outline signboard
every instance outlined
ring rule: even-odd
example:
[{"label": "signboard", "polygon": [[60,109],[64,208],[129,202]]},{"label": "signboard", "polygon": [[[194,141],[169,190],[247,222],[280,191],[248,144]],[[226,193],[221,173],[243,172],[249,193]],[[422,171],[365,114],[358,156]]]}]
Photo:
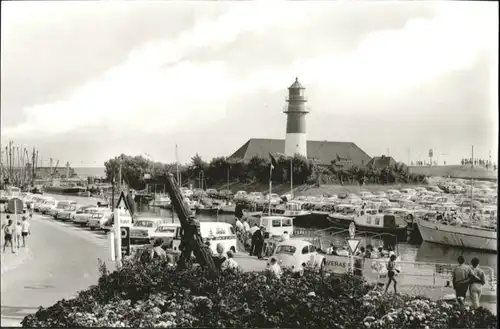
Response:
[{"label": "signboard", "polygon": [[132,217],[135,212],[135,207],[134,198],[131,193],[127,194],[127,195],[122,191],[119,198],[115,208],[122,208],[128,210]]},{"label": "signboard", "polygon": [[22,200],[18,198],[13,198],[9,200],[8,205],[8,209],[13,213],[18,214],[22,214],[23,212],[24,204]]},{"label": "signboard", "polygon": [[121,251],[123,255],[128,256],[130,255],[130,227],[122,227],[120,228],[121,232]]},{"label": "signboard", "polygon": [[147,173],[145,174],[144,175],[144,179],[151,179],[151,175]]},{"label": "signboard", "polygon": [[355,226],[354,222],[351,222],[349,226],[349,234],[351,239],[354,239],[355,235]]},{"label": "signboard", "polygon": [[429,157],[432,158],[433,156],[433,149],[429,149]]},{"label": "signboard", "polygon": [[325,258],[325,262],[324,269],[329,272],[331,273],[338,274],[344,274],[350,272],[351,262],[350,263],[350,258],[345,256],[341,256],[327,255]]},{"label": "signboard", "polygon": [[351,254],[355,254],[356,251],[359,245],[360,241],[360,239],[348,239],[347,242],[349,246],[351,253]]}]

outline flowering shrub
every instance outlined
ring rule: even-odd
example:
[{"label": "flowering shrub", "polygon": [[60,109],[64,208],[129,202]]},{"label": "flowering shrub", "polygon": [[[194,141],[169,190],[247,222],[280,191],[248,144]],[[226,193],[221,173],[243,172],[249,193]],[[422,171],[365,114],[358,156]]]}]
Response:
[{"label": "flowering shrub", "polygon": [[464,328],[493,328],[496,324],[496,317],[483,308],[473,311],[452,303],[432,302],[424,298],[413,298],[406,296],[381,295],[360,278],[352,276],[331,276],[324,278],[311,271],[306,271],[303,277],[297,277],[285,271],[280,279],[261,273],[223,273],[217,280],[208,280],[206,273],[202,268],[194,266],[184,271],[177,271],[161,261],[148,264],[128,262],[120,270],[110,273],[103,267],[98,284],[82,292],[73,300],[61,300],[51,307],[39,309],[37,313],[26,317],[22,322],[23,327],[258,327],[262,328],[281,327],[315,327],[352,329],[363,328]]},{"label": "flowering shrub", "polygon": [[433,301],[424,297],[413,297],[402,295],[384,295],[376,291],[372,291],[363,297],[363,305],[360,311],[367,316],[363,320],[363,324],[365,328],[378,329],[394,329],[415,328],[430,329],[459,328],[496,328],[496,317],[487,310],[483,308],[473,310],[468,306],[461,305],[454,301]]}]

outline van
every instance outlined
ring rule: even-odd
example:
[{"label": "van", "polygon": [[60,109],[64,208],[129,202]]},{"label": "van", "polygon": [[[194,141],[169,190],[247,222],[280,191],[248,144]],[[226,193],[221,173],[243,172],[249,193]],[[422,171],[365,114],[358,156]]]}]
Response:
[{"label": "van", "polygon": [[275,236],[283,236],[285,230],[289,235],[293,235],[293,218],[289,217],[275,216],[264,216],[260,218],[260,226],[263,226],[266,230],[263,237],[267,238]]},{"label": "van", "polygon": [[[237,245],[237,239],[235,231],[232,225],[228,223],[222,222],[200,222],[200,231],[203,241],[207,241],[210,242],[210,248],[213,253],[217,253],[217,245],[221,244],[223,248],[223,253],[228,252],[232,246],[236,251]],[[173,241],[172,247],[174,252],[180,252],[179,248],[183,234],[184,233],[182,227],[178,227],[176,234]]]}]

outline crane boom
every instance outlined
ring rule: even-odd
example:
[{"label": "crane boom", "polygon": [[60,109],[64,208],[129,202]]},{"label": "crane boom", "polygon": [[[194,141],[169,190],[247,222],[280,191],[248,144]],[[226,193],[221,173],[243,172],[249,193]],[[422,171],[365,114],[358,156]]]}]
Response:
[{"label": "crane boom", "polygon": [[213,278],[217,277],[218,273],[209,248],[203,242],[200,231],[200,226],[199,222],[195,217],[188,206],[184,201],[184,199],[177,184],[174,179],[173,174],[169,173],[166,175],[165,186],[170,197],[173,209],[177,214],[183,231],[182,240],[180,248],[182,252],[178,264],[178,269],[184,269],[191,256],[193,251],[199,264],[203,267],[207,268],[211,277]]},{"label": "crane boom", "polygon": [[51,178],[53,178],[56,173],[59,162],[59,161],[58,159],[52,173],[51,174]]}]

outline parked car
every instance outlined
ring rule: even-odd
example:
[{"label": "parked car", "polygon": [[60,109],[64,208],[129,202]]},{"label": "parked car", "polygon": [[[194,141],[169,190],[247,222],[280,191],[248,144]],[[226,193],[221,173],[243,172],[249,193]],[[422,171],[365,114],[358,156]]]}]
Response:
[{"label": "parked car", "polygon": [[251,202],[252,201],[264,200],[264,196],[262,192],[251,192],[250,194],[249,192],[248,198]]},{"label": "parked car", "polygon": [[48,210],[53,208],[57,206],[57,201],[54,199],[47,199],[45,202],[41,203],[38,207],[38,211],[42,214],[47,214]]},{"label": "parked car", "polygon": [[80,207],[77,205],[70,205],[65,209],[61,211],[60,211],[56,214],[55,218],[59,220],[66,221],[72,220],[77,212],[79,211],[83,212],[83,210],[89,208],[94,207],[92,206],[84,206]]},{"label": "parked car", "polygon": [[218,191],[215,189],[207,189],[206,192],[209,197],[214,197],[218,196]]},{"label": "parked car", "polygon": [[86,226],[89,220],[92,216],[94,214],[101,212],[107,208],[103,208],[91,207],[93,208],[89,208],[82,210],[84,211],[77,211],[77,212],[73,218],[73,223],[78,224],[76,225]]},{"label": "parked car", "polygon": [[153,234],[160,225],[166,223],[166,218],[148,217],[141,217],[136,220],[132,226],[130,232],[130,236],[131,244],[147,244],[151,243]]},{"label": "parked car", "polygon": [[171,249],[172,242],[175,237],[177,230],[180,226],[181,225],[177,222],[173,222],[175,223],[168,223],[160,224],[156,229],[153,233],[152,231],[150,238],[153,240],[157,239],[161,239],[163,241],[163,245],[168,245]]},{"label": "parked car", "polygon": [[221,190],[218,192],[218,196],[222,198],[228,198],[232,196],[233,196],[233,192],[229,190],[225,189],[227,190]]},{"label": "parked car", "polygon": [[314,245],[307,241],[296,239],[290,239],[282,242],[277,245],[272,257],[274,257],[282,268],[287,268],[301,275],[303,274],[305,268],[309,266],[318,268],[319,270],[324,265],[325,257],[319,253]]},{"label": "parked car", "polygon": [[87,226],[92,230],[100,229],[102,225],[106,223],[111,217],[113,213],[110,209],[106,209],[95,213],[90,217],[89,217],[87,222]]},{"label": "parked car", "polygon": [[234,200],[243,201],[247,199],[248,195],[249,194],[245,191],[237,191],[235,195],[234,196]]}]

